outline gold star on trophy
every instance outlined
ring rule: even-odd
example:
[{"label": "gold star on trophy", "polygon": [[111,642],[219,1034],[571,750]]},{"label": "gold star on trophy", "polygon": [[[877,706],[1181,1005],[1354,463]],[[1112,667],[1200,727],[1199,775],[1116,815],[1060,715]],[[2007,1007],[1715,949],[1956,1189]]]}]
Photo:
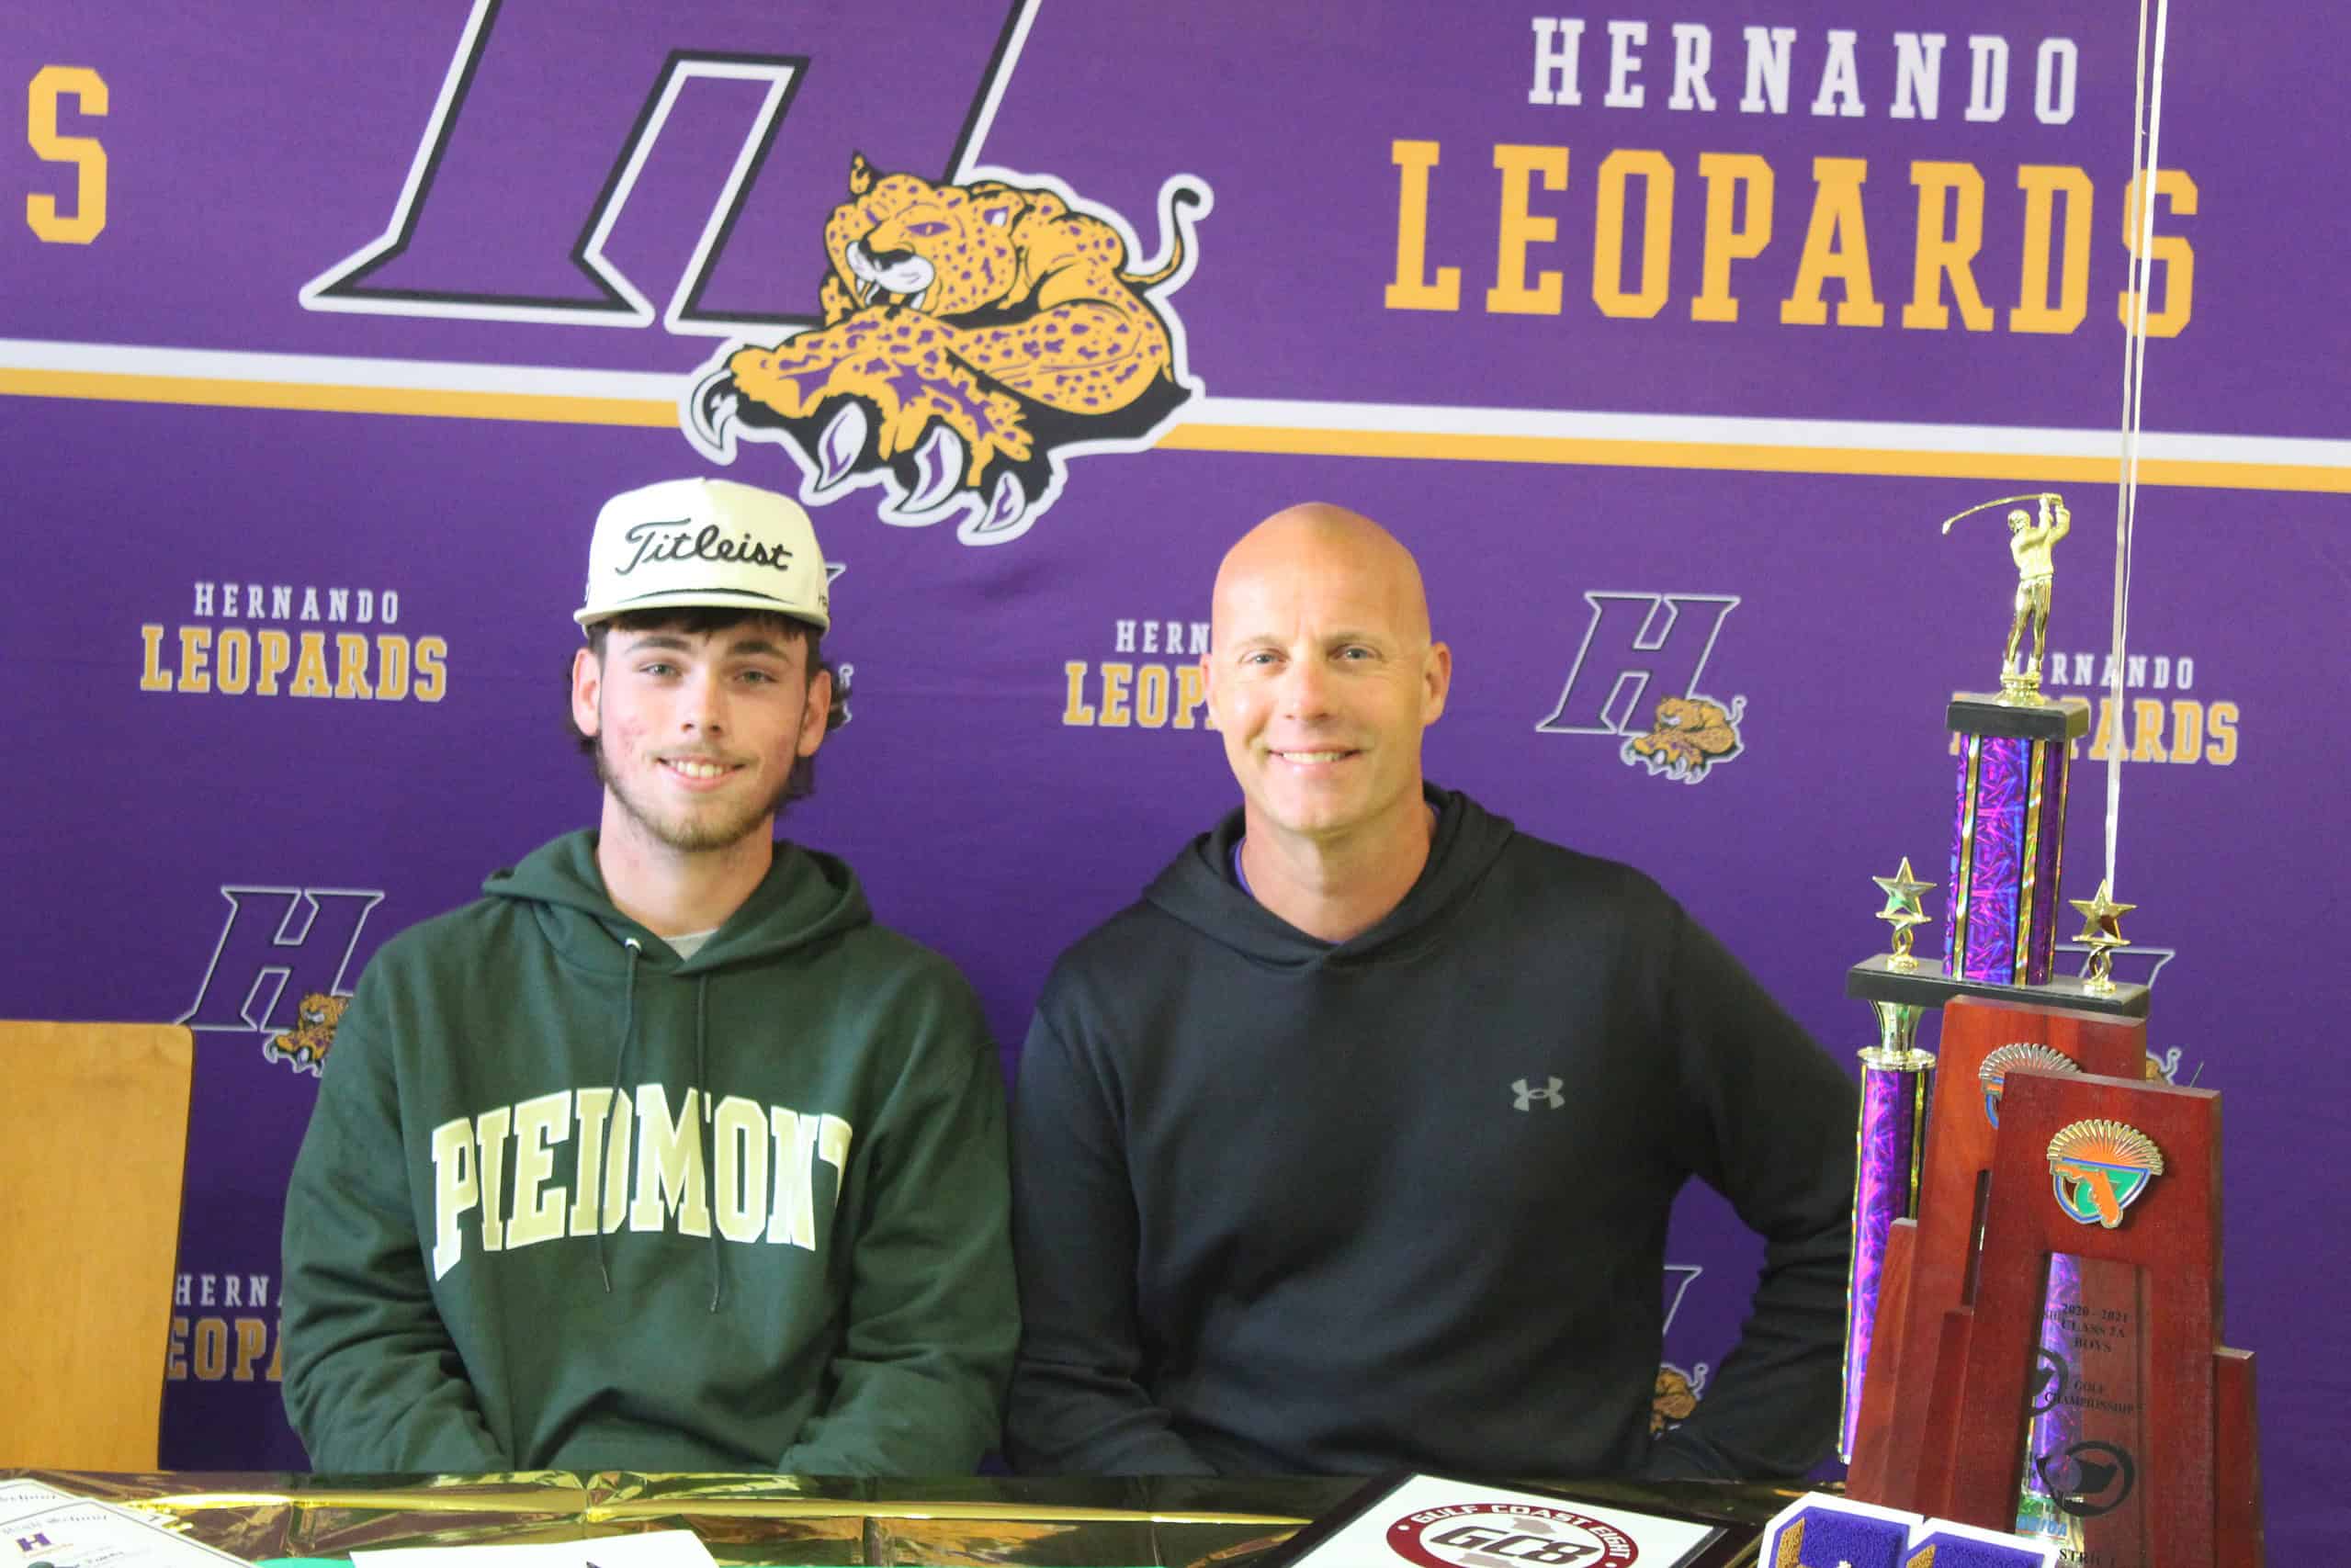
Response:
[{"label": "gold star on trophy", "polygon": [[1916,960],[1911,956],[1913,938],[1912,928],[1929,919],[1920,908],[1920,896],[1938,885],[1916,881],[1906,855],[1893,877],[1875,876],[1871,878],[1887,895],[1886,906],[1875,917],[1887,921],[1893,929],[1893,957],[1887,967],[1906,972],[1916,969]]},{"label": "gold star on trophy", "polygon": [[2084,982],[2090,990],[2109,994],[2116,988],[2111,977],[2111,951],[2131,944],[2119,932],[2119,916],[2136,908],[2135,904],[2117,903],[2110,898],[2110,882],[2103,879],[2093,900],[2068,899],[2069,903],[2085,916],[2085,929],[2074,939],[2092,948],[2092,957]]}]

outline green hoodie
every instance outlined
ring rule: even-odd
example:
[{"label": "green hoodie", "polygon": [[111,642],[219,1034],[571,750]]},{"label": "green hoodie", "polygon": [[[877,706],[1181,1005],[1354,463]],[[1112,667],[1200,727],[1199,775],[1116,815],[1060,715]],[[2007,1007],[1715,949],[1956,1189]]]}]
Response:
[{"label": "green hoodie", "polygon": [[854,876],[841,861],[780,842],[764,881],[689,961],[616,909],[605,893],[591,831],[559,840],[484,882],[484,899],[402,932],[372,960],[339,1026],[288,1195],[284,1235],[285,1404],[318,1470],[475,1472],[548,1468],[905,1475],[966,1473],[994,1443],[1018,1323],[1007,1241],[1002,1077],[975,997],[945,959],[875,924]]}]

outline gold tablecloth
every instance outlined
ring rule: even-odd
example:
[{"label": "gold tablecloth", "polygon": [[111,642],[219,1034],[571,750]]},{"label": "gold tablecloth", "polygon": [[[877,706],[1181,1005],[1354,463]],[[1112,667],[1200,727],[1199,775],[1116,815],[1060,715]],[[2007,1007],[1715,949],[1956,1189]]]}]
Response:
[{"label": "gold tablecloth", "polygon": [[[249,1561],[342,1558],[356,1549],[572,1540],[669,1529],[693,1529],[720,1562],[748,1568],[873,1568],[899,1564],[1018,1564],[1049,1568],[1242,1568],[1315,1517],[1338,1507],[1361,1483],[1351,1479],[1029,1478],[972,1477],[929,1481],[550,1472],[478,1477],[343,1477],[276,1473],[109,1474],[34,1470],[13,1472],[76,1494],[159,1513],[189,1536]],[[1798,1494],[1767,1485],[1589,1482],[1560,1488],[1600,1506],[1661,1505],[1754,1529]]]}]

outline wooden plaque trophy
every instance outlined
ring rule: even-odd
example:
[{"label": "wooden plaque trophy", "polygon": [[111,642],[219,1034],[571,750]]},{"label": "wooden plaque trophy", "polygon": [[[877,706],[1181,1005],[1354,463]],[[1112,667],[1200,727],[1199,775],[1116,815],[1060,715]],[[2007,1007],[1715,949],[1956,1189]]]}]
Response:
[{"label": "wooden plaque trophy", "polygon": [[[1904,865],[1884,887],[1894,949],[1853,967],[1847,991],[1873,1007],[1880,1042],[1865,1051],[1841,1448],[1852,1498],[2053,1541],[2063,1562],[2109,1568],[2255,1568],[2262,1562],[2250,1355],[2220,1348],[2218,1096],[2162,1084],[2146,1052],[2147,988],[2110,978],[2122,913],[2105,885],[2079,908],[2093,959],[2082,978],[2054,974],[2055,922],[2071,744],[2087,729],[2086,703],[2042,699],[2038,688],[2051,591],[2051,551],[2070,523],[2062,499],[2042,493],[2007,518],[2019,581],[1998,694],[1954,696],[1947,716],[1961,743],[1945,959],[1923,964],[1908,951],[1925,885]],[[1940,1059],[1916,1047],[1916,1026],[1929,1007],[1941,1010]]]}]

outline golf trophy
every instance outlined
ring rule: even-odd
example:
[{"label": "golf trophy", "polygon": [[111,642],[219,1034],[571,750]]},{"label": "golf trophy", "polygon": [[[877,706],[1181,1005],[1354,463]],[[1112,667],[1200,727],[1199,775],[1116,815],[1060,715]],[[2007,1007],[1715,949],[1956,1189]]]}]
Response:
[{"label": "golf trophy", "polygon": [[[2054,972],[2071,750],[2088,729],[2088,703],[2040,693],[2057,546],[2072,525],[2062,496],[2043,491],[1970,507],[1942,525],[2004,506],[2018,582],[1996,690],[1953,694],[1946,711],[1959,761],[1940,962],[1911,953],[1927,892],[1905,858],[1882,889],[1892,947],[1848,971],[1847,992],[1872,1007],[1878,1041],[1864,1051],[1841,1440],[1850,1497],[2054,1542],[2063,1561],[2112,1568],[2250,1568],[2261,1562],[2251,1357],[2220,1348],[2218,1096],[2161,1083],[2146,1053],[2147,988],[2111,976],[2125,912],[2106,883],[2078,908],[2092,962],[2079,977]],[[1917,1048],[1917,1027],[1930,1009],[1941,1019],[1935,1054]]]}]

